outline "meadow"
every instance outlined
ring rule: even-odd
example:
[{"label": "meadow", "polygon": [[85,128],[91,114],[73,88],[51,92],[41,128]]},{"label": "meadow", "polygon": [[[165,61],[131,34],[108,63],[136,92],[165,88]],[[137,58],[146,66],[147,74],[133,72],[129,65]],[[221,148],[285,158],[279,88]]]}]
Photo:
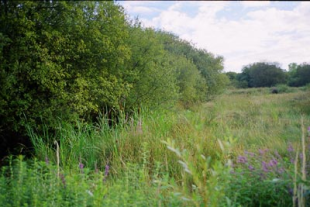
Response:
[{"label": "meadow", "polygon": [[310,206],[310,183],[308,178],[310,170],[310,110],[310,93],[308,88],[287,88],[278,94],[270,94],[270,88],[228,90],[212,101],[185,109],[179,106],[172,109],[152,111],[145,109],[131,117],[124,116],[112,128],[106,115],[101,116],[97,124],[85,124],[79,121],[74,125],[65,123],[60,120],[56,135],[47,132],[39,136],[34,128],[27,128],[34,146],[32,159],[27,159],[21,155],[7,157],[5,161],[6,165],[1,167],[0,184],[0,202],[2,207],[30,206],[157,206]]}]

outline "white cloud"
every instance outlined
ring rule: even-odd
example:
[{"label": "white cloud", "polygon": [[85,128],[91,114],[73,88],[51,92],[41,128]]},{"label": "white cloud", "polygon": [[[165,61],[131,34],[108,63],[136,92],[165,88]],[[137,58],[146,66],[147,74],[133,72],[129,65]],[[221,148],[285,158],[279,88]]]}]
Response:
[{"label": "white cloud", "polygon": [[[279,62],[283,68],[287,68],[287,65],[292,62],[302,63],[309,60],[310,44],[310,2],[300,2],[296,7],[289,10],[282,10],[272,6],[270,2],[242,2],[243,7],[249,7],[250,3],[252,8],[240,19],[230,19],[228,15],[220,18],[216,15],[220,12],[227,14],[233,10],[233,6],[241,2],[206,2],[176,2],[171,6],[160,11],[157,16],[151,19],[144,18],[142,14],[140,20],[147,26],[164,29],[177,34],[182,38],[195,43],[198,47],[206,49],[211,52],[218,55],[224,56],[225,62],[225,70],[240,72],[243,66],[254,62],[265,61]],[[196,5],[197,10],[195,15],[190,15],[186,12],[186,8],[189,4]]]},{"label": "white cloud", "polygon": [[270,5],[270,1],[241,1],[241,3],[244,7],[248,8],[249,7],[263,7],[268,6]]},{"label": "white cloud", "polygon": [[162,11],[158,9],[157,9],[155,4],[153,3],[155,2],[137,1],[125,1],[123,2],[122,3],[123,8],[124,6],[126,12],[130,14],[139,14],[142,16],[151,14]]}]

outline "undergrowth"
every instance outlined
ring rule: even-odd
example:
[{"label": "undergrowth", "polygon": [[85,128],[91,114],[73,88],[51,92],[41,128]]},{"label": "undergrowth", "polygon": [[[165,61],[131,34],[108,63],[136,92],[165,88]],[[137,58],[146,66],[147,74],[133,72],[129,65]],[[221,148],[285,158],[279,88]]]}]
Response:
[{"label": "undergrowth", "polygon": [[152,111],[144,110],[130,118],[124,117],[112,128],[104,115],[97,124],[88,124],[77,122],[74,126],[60,121],[57,131],[52,137],[48,132],[39,135],[34,128],[27,128],[34,147],[34,159],[24,160],[22,156],[7,158],[7,166],[1,167],[0,188],[0,202],[5,206],[295,206],[306,206],[309,201],[309,153],[310,117],[306,112],[308,108],[303,102],[308,101],[307,90],[276,94],[270,94],[269,89],[251,89],[229,92],[220,96],[213,101],[186,109],[178,109],[162,111]]}]

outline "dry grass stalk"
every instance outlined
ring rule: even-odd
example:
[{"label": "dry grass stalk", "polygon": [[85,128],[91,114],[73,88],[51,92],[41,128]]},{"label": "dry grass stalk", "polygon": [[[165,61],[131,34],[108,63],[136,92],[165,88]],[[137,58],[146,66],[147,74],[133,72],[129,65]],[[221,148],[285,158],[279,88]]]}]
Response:
[{"label": "dry grass stalk", "polygon": [[[298,206],[299,207],[304,207],[306,206],[305,197],[304,198],[305,192],[305,187],[303,183],[298,184],[298,187],[297,185],[297,181],[298,169],[297,171],[298,165],[298,160],[299,148],[296,153],[295,162],[295,167],[294,186],[293,205],[293,207],[297,206],[296,205],[296,200],[297,198]],[[302,148],[301,169],[302,181],[306,181],[306,151],[305,134],[303,118],[302,116],[301,121],[301,125],[302,135],[301,140]]]},{"label": "dry grass stalk", "polygon": [[57,177],[59,177],[60,171],[59,167],[60,163],[59,152],[59,145],[57,141],[55,139],[54,143],[56,146],[56,151],[57,165]]},{"label": "dry grass stalk", "polygon": [[[303,119],[303,116],[301,119],[302,137],[302,170],[301,168],[302,174],[302,179],[305,183],[306,179],[306,150],[305,135]],[[305,187],[303,183],[301,184],[300,185],[301,196],[300,199],[300,207],[304,207],[306,203],[305,202],[305,196],[304,198],[305,191]]]},{"label": "dry grass stalk", "polygon": [[299,147],[296,152],[296,154],[294,164],[294,184],[293,199],[293,207],[297,206],[296,205],[296,199],[300,198],[299,197],[299,194],[297,190],[297,176],[298,172],[297,169],[298,165],[298,161]]}]

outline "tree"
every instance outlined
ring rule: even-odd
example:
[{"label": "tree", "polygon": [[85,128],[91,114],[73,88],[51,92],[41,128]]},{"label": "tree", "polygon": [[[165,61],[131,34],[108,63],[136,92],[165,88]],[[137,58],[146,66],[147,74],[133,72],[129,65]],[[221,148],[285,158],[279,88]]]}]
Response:
[{"label": "tree", "polygon": [[215,95],[221,92],[226,86],[228,82],[228,78],[222,73],[223,69],[223,63],[224,59],[220,56],[215,56],[211,53],[203,49],[198,49],[189,42],[181,39],[175,35],[167,32],[159,31],[159,32],[162,37],[164,48],[171,53],[175,55],[186,57],[196,67],[199,72],[200,76],[206,80],[202,83],[206,85],[201,85],[200,88],[204,87],[205,94],[203,100],[206,100],[211,98]]},{"label": "tree", "polygon": [[304,63],[294,67],[294,70],[290,70],[289,73],[289,85],[292,86],[297,86],[295,87],[303,86],[309,83],[310,83],[310,64],[306,63]]},{"label": "tree", "polygon": [[281,69],[276,63],[272,63],[258,62],[244,67],[241,74],[238,78],[240,82],[245,81],[248,83],[248,87],[269,87],[286,82],[286,76],[284,70]]},{"label": "tree", "polygon": [[170,63],[169,55],[161,43],[160,39],[155,30],[148,28],[146,29],[141,27],[140,23],[136,20],[135,22],[132,22],[129,30],[129,37],[127,41],[131,51],[131,57],[127,62],[124,71],[127,71],[126,74],[125,80],[130,84],[131,88],[127,96],[123,97],[122,103],[129,111],[135,108],[142,106],[152,108],[157,107],[162,107],[170,105],[177,100],[177,91],[175,70],[170,66],[169,61]]},{"label": "tree", "polygon": [[238,80],[238,76],[239,74],[235,72],[226,72],[225,74],[229,79],[229,84],[227,84],[231,87],[235,88],[239,88],[240,86],[240,82]]},{"label": "tree", "polygon": [[123,8],[110,2],[38,1],[10,1],[0,0],[0,137],[2,142],[11,139],[10,132],[25,134],[25,125],[35,126],[39,133],[43,131],[43,127],[47,126],[50,131],[55,132],[59,124],[59,118],[66,122],[73,123],[77,120],[83,120],[85,123],[96,120],[100,112],[109,113],[110,118],[117,118],[121,111],[127,113],[143,105],[149,108],[167,106],[179,101],[186,103],[203,101],[223,88],[226,76],[221,73],[223,68],[223,58],[215,56],[207,51],[195,48],[192,44],[180,39],[176,36],[149,28],[142,28],[139,22],[131,22],[127,20]]}]

